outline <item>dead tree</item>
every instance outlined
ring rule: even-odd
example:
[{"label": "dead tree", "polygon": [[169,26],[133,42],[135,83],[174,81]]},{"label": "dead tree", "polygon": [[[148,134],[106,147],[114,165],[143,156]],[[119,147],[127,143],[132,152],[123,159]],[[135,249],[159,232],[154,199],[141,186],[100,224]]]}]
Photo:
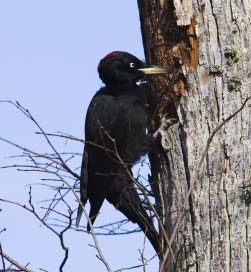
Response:
[{"label": "dead tree", "polygon": [[158,200],[158,209],[166,229],[175,257],[171,259],[169,247],[163,241],[163,253],[160,271],[250,271],[251,267],[250,251],[251,247],[251,220],[250,215],[251,189],[251,110],[249,96],[251,96],[251,55],[250,51],[251,43],[251,1],[223,0],[186,1],[174,0],[138,0],[142,32],[146,58],[149,63],[160,64],[165,67],[173,67],[173,72],[169,78],[159,78],[157,82],[152,80],[149,94],[151,114],[149,129],[152,133],[157,131],[158,138],[150,155],[152,171],[151,181],[154,192]]}]

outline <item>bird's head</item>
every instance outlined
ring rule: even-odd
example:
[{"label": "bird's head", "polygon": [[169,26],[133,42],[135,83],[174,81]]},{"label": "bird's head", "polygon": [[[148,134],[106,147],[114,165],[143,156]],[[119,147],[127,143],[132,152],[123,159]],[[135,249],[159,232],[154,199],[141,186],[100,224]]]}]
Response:
[{"label": "bird's head", "polygon": [[106,55],[100,62],[98,66],[98,70],[101,80],[105,83],[107,87],[121,89],[125,89],[135,86],[137,82],[143,78],[145,74],[163,74],[168,73],[168,70],[164,68],[156,66],[150,66],[146,64],[134,56],[126,52],[115,51]]}]

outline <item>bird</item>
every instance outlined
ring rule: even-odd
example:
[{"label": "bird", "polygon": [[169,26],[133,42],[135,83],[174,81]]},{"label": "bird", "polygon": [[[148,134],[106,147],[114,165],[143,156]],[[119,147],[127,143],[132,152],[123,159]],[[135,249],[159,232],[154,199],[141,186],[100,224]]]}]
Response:
[{"label": "bird", "polygon": [[[80,178],[80,199],[82,204],[79,205],[76,224],[79,225],[83,209],[88,199],[90,203],[90,209],[89,218],[93,224],[105,199],[126,216],[128,220],[138,225],[148,238],[156,252],[159,250],[159,236],[152,219],[148,214],[139,196],[132,178],[132,166],[139,161],[141,157],[147,153],[151,141],[147,131],[147,106],[144,93],[139,83],[149,74],[165,74],[169,71],[165,68],[157,66],[151,66],[129,53],[120,51],[113,51],[102,58],[98,65],[98,70],[99,76],[105,85],[98,90],[92,99],[87,111],[85,125],[85,143],[82,162]],[[88,222],[86,231],[90,232],[90,225]]]}]

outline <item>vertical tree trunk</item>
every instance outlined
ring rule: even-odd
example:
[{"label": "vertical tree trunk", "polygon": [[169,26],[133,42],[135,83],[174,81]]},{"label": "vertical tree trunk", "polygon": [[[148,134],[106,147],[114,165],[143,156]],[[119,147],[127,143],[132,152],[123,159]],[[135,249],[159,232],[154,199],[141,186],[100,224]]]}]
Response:
[{"label": "vertical tree trunk", "polygon": [[[138,0],[145,53],[147,62],[173,68],[173,72],[168,79],[163,77],[151,82],[150,97],[151,118],[149,128],[153,132],[159,128],[159,138],[150,156],[152,171],[152,181],[157,181],[158,186],[153,186],[158,199],[158,207],[170,239],[174,240],[172,246],[176,259],[172,259],[169,253],[164,271],[251,271],[250,253],[251,247],[251,222],[250,213],[251,191],[249,187],[251,183],[251,111],[250,102],[215,134],[204,159],[201,170],[199,164],[208,139],[216,127],[242,106],[246,98],[251,95],[251,0],[198,0]],[[170,117],[179,120],[168,128],[166,123]],[[191,187],[191,195],[187,194]],[[200,175],[196,174],[200,170]]]}]

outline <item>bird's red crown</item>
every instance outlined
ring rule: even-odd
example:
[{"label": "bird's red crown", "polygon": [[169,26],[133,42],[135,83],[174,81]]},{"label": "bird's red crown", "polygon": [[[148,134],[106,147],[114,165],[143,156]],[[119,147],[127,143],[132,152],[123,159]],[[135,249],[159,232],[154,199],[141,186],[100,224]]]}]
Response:
[{"label": "bird's red crown", "polygon": [[100,62],[98,66],[98,70],[100,70],[101,66],[101,63],[103,60],[111,58],[117,55],[118,54],[114,51],[109,53],[100,61]]}]

